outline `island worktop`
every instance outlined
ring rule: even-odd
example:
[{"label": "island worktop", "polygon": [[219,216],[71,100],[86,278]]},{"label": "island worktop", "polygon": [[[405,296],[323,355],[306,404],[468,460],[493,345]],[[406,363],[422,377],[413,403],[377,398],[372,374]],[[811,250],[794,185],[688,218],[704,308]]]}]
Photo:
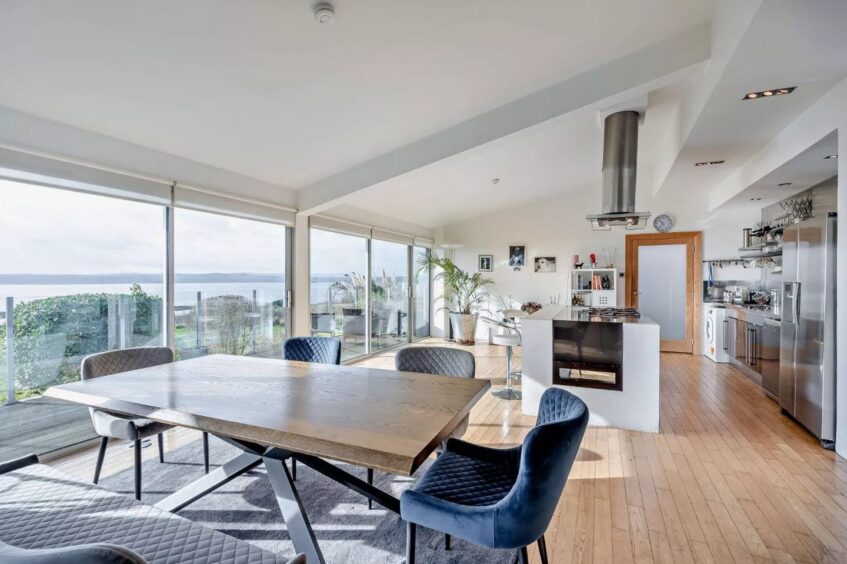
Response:
[{"label": "island worktop", "polygon": [[585,309],[562,306],[547,306],[522,320],[522,412],[536,416],[540,397],[546,389],[553,386],[563,387],[585,401],[591,413],[590,424],[656,432],[659,428],[659,325],[647,318],[634,316],[611,317],[592,315]]},{"label": "island worktop", "polygon": [[585,322],[644,324],[656,324],[653,320],[645,317],[625,316],[604,316],[591,314],[587,308],[583,307],[559,306],[549,305],[522,319],[523,321],[530,320],[543,320]]}]

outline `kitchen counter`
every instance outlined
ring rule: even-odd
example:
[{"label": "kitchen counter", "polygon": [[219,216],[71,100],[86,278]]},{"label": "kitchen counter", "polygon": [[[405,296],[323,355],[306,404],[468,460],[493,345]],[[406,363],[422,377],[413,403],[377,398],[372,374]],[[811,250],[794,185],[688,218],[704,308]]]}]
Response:
[{"label": "kitchen counter", "polygon": [[782,316],[774,314],[771,309],[759,309],[753,304],[737,304],[718,301],[704,300],[704,305],[715,307],[722,307],[725,309],[740,313],[743,318],[753,317],[754,318],[758,317],[763,321],[766,319],[779,322]]},{"label": "kitchen counter", "polygon": [[615,323],[638,324],[655,324],[655,322],[643,316],[639,317],[623,316],[610,317],[606,316],[589,315],[588,309],[568,306],[557,306],[549,305],[526,317],[521,321],[533,320],[571,321],[580,322]]},{"label": "kitchen counter", "polygon": [[659,366],[659,325],[646,317],[605,317],[589,315],[587,310],[564,306],[545,306],[542,310],[522,319],[522,413],[536,416],[541,395],[550,387],[563,387],[587,403],[590,414],[589,424],[652,432],[659,431],[660,379]]}]

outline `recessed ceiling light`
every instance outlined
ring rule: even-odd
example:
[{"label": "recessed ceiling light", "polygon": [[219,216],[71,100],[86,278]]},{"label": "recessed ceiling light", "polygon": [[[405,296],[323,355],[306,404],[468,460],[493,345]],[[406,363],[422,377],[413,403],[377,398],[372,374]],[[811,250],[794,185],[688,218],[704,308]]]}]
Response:
[{"label": "recessed ceiling light", "polygon": [[838,157],[838,155],[836,154],[831,154],[833,155],[828,155],[822,158],[827,159],[837,159]]},{"label": "recessed ceiling light", "polygon": [[789,94],[793,92],[796,88],[796,85],[791,87],[786,87],[755,92],[751,92],[744,95],[742,99],[745,100],[752,100],[764,97],[770,97]]},{"label": "recessed ceiling light", "polygon": [[792,182],[784,182],[778,184],[778,187],[784,187],[791,186],[792,184]]},{"label": "recessed ceiling light", "polygon": [[693,165],[697,167],[708,166],[712,166],[721,164],[725,163],[725,160],[717,160],[713,161],[708,161],[698,162]]},{"label": "recessed ceiling light", "polygon": [[500,178],[494,178],[491,180],[492,184],[498,184],[500,182]]},{"label": "recessed ceiling light", "polygon": [[762,197],[753,197],[755,198],[750,198],[751,201],[758,201],[762,200]]}]

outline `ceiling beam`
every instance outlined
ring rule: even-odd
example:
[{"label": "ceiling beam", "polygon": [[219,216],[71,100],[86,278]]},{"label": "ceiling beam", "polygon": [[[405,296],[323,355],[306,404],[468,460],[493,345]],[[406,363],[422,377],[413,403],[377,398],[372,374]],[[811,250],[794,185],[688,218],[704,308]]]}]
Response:
[{"label": "ceiling beam", "polygon": [[302,213],[316,213],[344,202],[347,197],[371,186],[539,124],[575,110],[589,106],[680,72],[709,58],[710,54],[710,29],[706,23],[560,82],[375,158],[364,162],[298,190],[298,207]]}]

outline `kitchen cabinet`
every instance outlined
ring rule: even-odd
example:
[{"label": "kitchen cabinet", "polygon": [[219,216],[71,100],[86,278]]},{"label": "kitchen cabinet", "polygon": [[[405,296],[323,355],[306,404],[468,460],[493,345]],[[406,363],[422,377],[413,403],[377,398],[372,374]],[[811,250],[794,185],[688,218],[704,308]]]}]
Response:
[{"label": "kitchen cabinet", "polygon": [[766,393],[774,400],[778,400],[779,390],[780,364],[780,322],[775,320],[765,320],[762,329],[761,327],[760,367],[759,371],[762,376],[762,386]]},{"label": "kitchen cabinet", "polygon": [[730,341],[730,363],[758,384],[762,384],[762,325],[739,318],[738,310],[731,310],[728,314],[728,330]]}]

